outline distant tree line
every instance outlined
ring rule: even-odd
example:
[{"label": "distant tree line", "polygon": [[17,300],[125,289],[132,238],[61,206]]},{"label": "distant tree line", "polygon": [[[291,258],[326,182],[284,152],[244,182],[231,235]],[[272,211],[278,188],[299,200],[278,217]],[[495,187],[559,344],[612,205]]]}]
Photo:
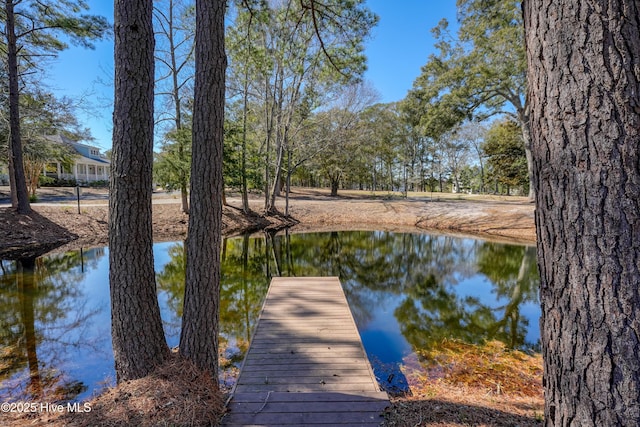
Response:
[{"label": "distant tree line", "polygon": [[[522,41],[522,22],[508,23],[508,34],[494,35],[521,62],[495,70],[496,65],[485,61],[470,72],[498,75],[491,81],[478,79],[471,88],[464,82],[465,64],[483,55],[488,41],[475,39],[471,29],[488,23],[477,22],[480,11],[468,5],[456,46],[444,42],[439,45],[440,54],[431,58],[406,99],[396,103],[380,104],[375,89],[360,79],[366,65],[361,46],[376,18],[371,12],[331,9],[342,20],[323,28],[325,39],[314,37],[313,17],[303,3],[288,2],[267,6],[257,1],[251,8],[242,3],[226,16],[231,22],[225,35],[228,58],[224,159],[225,188],[242,193],[244,210],[248,211],[248,192],[263,193],[265,211],[274,211],[276,197],[290,185],[329,188],[334,196],[341,189],[357,189],[375,191],[434,191],[511,194],[530,194],[525,121],[518,115],[524,86],[523,47],[504,39],[514,34]],[[156,2],[156,32],[159,44],[156,48],[158,95],[157,122],[163,130],[155,163],[155,182],[170,190],[183,190],[183,211],[188,212],[186,195],[189,172],[191,100],[188,95],[193,73],[193,7],[179,0]],[[503,91],[493,87],[490,98],[481,103],[472,99],[472,91],[483,91],[501,79],[508,80]],[[445,22],[433,30],[439,38],[445,40]],[[513,16],[514,10],[502,8],[503,20]],[[514,93],[513,99],[499,95],[510,91]],[[463,50],[460,46],[466,42],[472,49]]]},{"label": "distant tree line", "polygon": [[[495,70],[495,62],[477,62],[473,72],[496,76],[494,81],[465,78],[469,61],[486,53],[488,41],[473,35],[488,22],[478,21],[478,10],[467,4],[458,36],[449,35],[444,21],[433,31],[441,41],[439,54],[430,58],[406,99],[396,103],[380,104],[375,89],[361,80],[366,64],[362,46],[377,18],[370,11],[340,3],[330,8],[322,3],[286,2],[276,5],[252,1],[229,4],[226,44],[228,59],[224,157],[224,186],[243,195],[243,210],[248,211],[248,192],[262,192],[265,211],[275,210],[275,198],[290,185],[330,188],[333,195],[340,189],[359,189],[375,191],[440,191],[512,194],[528,194],[527,141],[523,121],[518,119],[519,103],[498,94],[513,93],[522,98],[523,48],[505,40],[522,29],[521,20],[503,27],[511,11],[500,7],[501,31],[494,37],[518,63]],[[20,4],[16,43],[23,54],[18,73],[21,80],[19,150],[10,137],[11,117],[8,91],[3,94],[0,161],[9,165],[15,207],[21,180],[14,178],[22,173],[31,198],[44,178],[39,172],[47,161],[70,162],[70,152],[41,137],[61,131],[73,139],[92,139],[89,131],[82,128],[75,117],[76,101],[58,98],[39,86],[31,74],[45,64],[42,53],[53,56],[66,46],[56,34],[72,35],[71,39],[85,45],[107,34],[107,22],[100,17],[76,18],[70,8],[40,10],[28,3],[25,8]],[[165,0],[154,2],[156,147],[154,157],[154,182],[169,190],[181,190],[183,212],[188,212],[193,103],[195,14],[194,2],[187,0]],[[21,28],[20,16],[27,12],[46,23],[40,31],[50,36],[46,44]],[[493,85],[483,104],[471,99],[473,91],[488,92],[484,86]],[[316,14],[332,14],[321,29],[313,25]],[[14,170],[12,157],[20,151],[24,171]],[[505,81],[512,86],[497,88],[497,81]],[[493,115],[501,115],[491,123],[486,120]]]}]

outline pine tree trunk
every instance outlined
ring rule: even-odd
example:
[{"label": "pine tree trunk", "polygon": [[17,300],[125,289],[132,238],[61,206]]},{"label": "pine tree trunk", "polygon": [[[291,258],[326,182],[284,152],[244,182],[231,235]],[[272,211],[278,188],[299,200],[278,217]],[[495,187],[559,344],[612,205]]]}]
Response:
[{"label": "pine tree trunk", "polygon": [[162,326],[156,291],[152,246],[153,242],[151,217],[153,142],[154,60],[154,39],[152,23],[152,0],[116,0],[114,18],[115,48],[115,92],[112,165],[111,170],[109,214],[109,248],[113,351],[118,382],[145,376],[169,355]]},{"label": "pine tree trunk", "polygon": [[532,203],[535,199],[535,186],[533,180],[533,157],[531,143],[531,133],[529,116],[527,113],[525,117],[521,123],[523,142],[524,140],[524,147],[525,155],[527,162],[527,168],[529,175],[529,187],[528,198]]},{"label": "pine tree trunk", "polygon": [[640,4],[635,0],[579,2],[564,0],[530,0],[523,3],[527,44],[534,180],[536,186],[538,255],[541,276],[542,340],[545,369],[545,424],[551,426],[640,426],[640,286],[640,100]]},{"label": "pine tree trunk", "polygon": [[223,179],[222,171],[226,57],[224,43],[224,22],[225,0],[196,0],[196,58],[191,186],[191,203],[187,244],[187,260],[185,293],[180,344],[180,353],[193,361],[199,368],[209,371],[216,382],[218,377],[218,344],[219,320],[220,267]]},{"label": "pine tree trunk", "polygon": [[9,91],[9,124],[10,136],[9,147],[10,165],[9,170],[11,174],[12,190],[15,190],[15,196],[12,192],[12,201],[13,207],[17,208],[17,212],[21,214],[27,214],[31,212],[24,168],[20,124],[19,101],[18,67],[17,60],[18,54],[15,27],[14,0],[5,0],[5,22],[7,59]]}]

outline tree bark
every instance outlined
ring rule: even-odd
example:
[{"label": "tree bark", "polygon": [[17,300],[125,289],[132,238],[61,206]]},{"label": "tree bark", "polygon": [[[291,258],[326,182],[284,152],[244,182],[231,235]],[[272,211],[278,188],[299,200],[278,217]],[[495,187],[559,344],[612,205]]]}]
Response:
[{"label": "tree bark", "polygon": [[545,370],[545,424],[551,426],[595,426],[640,425],[640,287],[640,99],[640,9],[636,0],[578,2],[566,0],[524,0],[523,5],[526,33],[534,174],[539,268],[541,276],[542,340]]},{"label": "tree bark", "polygon": [[152,22],[152,0],[116,0],[114,18],[115,48],[115,91],[112,162],[110,184],[109,223],[109,236],[110,284],[112,319],[112,336],[117,382],[145,376],[170,354],[164,337],[156,291],[152,244],[152,192],[154,73],[154,36]]},{"label": "tree bark", "polygon": [[524,149],[527,162],[527,168],[529,175],[529,187],[528,198],[532,203],[535,199],[535,187],[533,179],[533,163],[532,144],[531,131],[530,118],[528,113],[523,111],[519,115],[523,141],[524,141]]},{"label": "tree bark", "polygon": [[8,166],[9,184],[11,196],[11,204],[12,208],[17,208],[18,204],[17,194],[15,182],[15,174],[13,166],[13,160],[11,142],[9,137],[8,158]]},{"label": "tree bark", "polygon": [[218,343],[219,319],[220,268],[223,180],[222,171],[226,57],[224,43],[224,22],[225,0],[196,0],[196,58],[191,186],[191,209],[187,242],[187,260],[185,294],[180,343],[180,352],[202,369],[210,372],[216,382],[218,377]]},{"label": "tree bark", "polygon": [[11,175],[10,179],[12,183],[12,190],[15,190],[15,197],[12,192],[12,204],[19,214],[29,214],[31,210],[24,169],[20,124],[19,99],[18,70],[17,57],[18,53],[15,27],[14,0],[5,0],[5,26],[7,45],[7,58],[9,93],[9,126],[10,130],[9,151],[9,170]]},{"label": "tree bark", "polygon": [[335,197],[337,197],[339,188],[340,179],[339,174],[337,177],[331,176],[330,179],[330,187],[331,191],[330,192],[330,196]]}]

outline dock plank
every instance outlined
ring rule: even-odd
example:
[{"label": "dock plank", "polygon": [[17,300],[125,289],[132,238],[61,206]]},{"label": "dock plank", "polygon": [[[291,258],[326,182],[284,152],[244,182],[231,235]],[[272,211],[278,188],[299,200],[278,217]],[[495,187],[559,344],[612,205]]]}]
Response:
[{"label": "dock plank", "polygon": [[378,426],[382,420],[380,414],[389,404],[387,393],[380,390],[366,355],[338,277],[273,278],[257,326],[228,406],[228,413],[222,421],[223,426],[335,425],[340,426]]}]

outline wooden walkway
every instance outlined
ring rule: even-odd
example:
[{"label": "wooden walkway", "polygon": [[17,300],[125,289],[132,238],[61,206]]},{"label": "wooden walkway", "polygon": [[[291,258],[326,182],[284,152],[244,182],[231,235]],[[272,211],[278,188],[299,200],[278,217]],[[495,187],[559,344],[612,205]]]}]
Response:
[{"label": "wooden walkway", "polygon": [[364,350],[338,277],[301,278],[274,278],[271,283],[255,333],[228,406],[228,413],[222,421],[222,426],[272,426],[295,425],[373,426],[382,423],[381,413],[389,404],[388,395],[379,389]]}]

